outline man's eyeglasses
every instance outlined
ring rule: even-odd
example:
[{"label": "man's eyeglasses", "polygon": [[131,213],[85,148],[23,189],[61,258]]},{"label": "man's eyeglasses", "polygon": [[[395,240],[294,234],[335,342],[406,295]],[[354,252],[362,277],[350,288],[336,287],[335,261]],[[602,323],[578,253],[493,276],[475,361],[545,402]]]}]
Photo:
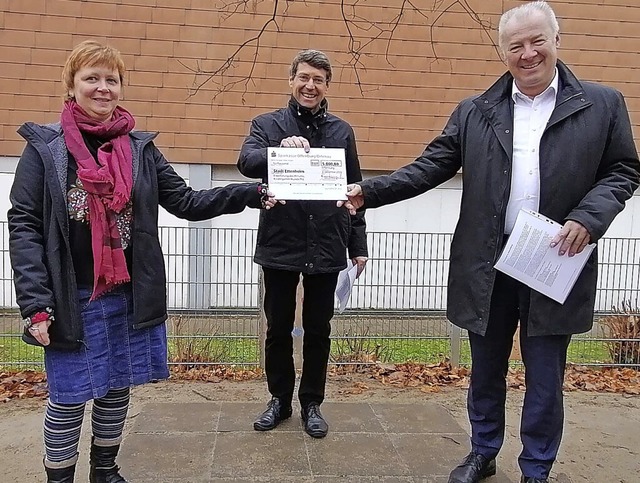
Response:
[{"label": "man's eyeglasses", "polygon": [[323,77],[319,77],[319,76],[313,78],[306,74],[297,74],[295,77],[297,80],[305,84],[306,84],[311,80],[313,81],[314,85],[319,86],[325,85],[327,80]]}]

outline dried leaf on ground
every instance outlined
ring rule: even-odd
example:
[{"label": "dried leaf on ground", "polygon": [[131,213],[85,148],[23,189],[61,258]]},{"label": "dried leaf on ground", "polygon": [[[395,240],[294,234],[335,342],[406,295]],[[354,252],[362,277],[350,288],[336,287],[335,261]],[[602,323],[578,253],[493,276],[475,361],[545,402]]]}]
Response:
[{"label": "dried leaf on ground", "polygon": [[[440,363],[430,365],[409,363],[390,365],[377,365],[369,366],[369,371],[374,378],[387,385],[406,387],[419,387],[422,392],[433,392],[435,387],[449,386],[458,387],[468,387],[470,370],[462,367],[453,367],[447,360]],[[598,392],[607,392],[631,395],[640,395],[640,372],[630,368],[593,368],[581,366],[568,366],[566,370],[564,389],[568,391],[578,390]],[[510,389],[525,390],[525,375],[523,369],[510,368],[507,375],[507,384]]]},{"label": "dried leaf on ground", "polygon": [[[463,367],[454,367],[446,360],[436,364],[417,364],[413,363],[395,364],[377,364],[339,367],[333,367],[329,372],[339,378],[348,372],[365,374],[385,385],[397,387],[416,388],[425,393],[439,392],[443,386],[468,388],[470,369]],[[624,394],[632,396],[640,394],[640,371],[631,368],[615,367],[595,368],[580,366],[567,366],[564,387],[565,391],[588,391]],[[32,371],[0,372],[0,401],[5,402],[13,399],[30,398],[46,398],[48,394],[45,373]],[[173,379],[202,381],[218,383],[224,380],[244,381],[257,379],[263,376],[263,371],[257,367],[249,369],[230,366],[194,365],[190,366],[172,366],[171,371]],[[507,373],[507,386],[512,389],[521,390],[525,388],[524,370],[511,368]],[[355,381],[352,387],[343,391],[353,394],[361,394],[370,389],[368,385]]]},{"label": "dried leaf on ground", "polygon": [[218,383],[224,380],[244,381],[256,379],[261,377],[263,373],[260,368],[250,369],[238,368],[234,366],[201,365],[185,366],[178,365],[171,368],[172,377],[181,380],[193,380]]},{"label": "dried leaf on ground", "polygon": [[45,374],[41,372],[31,371],[23,371],[19,372],[4,372],[0,373],[0,401],[6,402],[12,399],[35,398],[46,398],[48,393]]},{"label": "dried leaf on ground", "polygon": [[467,380],[469,372],[467,368],[461,367],[454,368],[448,361],[443,361],[437,364],[429,364],[431,365],[409,363],[390,365],[379,365],[372,368],[373,377],[379,380],[384,384],[408,387],[416,387],[427,386],[432,387],[450,385],[457,387],[464,386],[469,383]]},{"label": "dried leaf on ground", "polygon": [[630,395],[640,395],[640,372],[630,368],[615,367],[611,368],[594,369],[578,366],[571,366],[567,368],[565,376],[565,382],[564,386],[565,390],[580,390],[600,392],[620,393]]}]

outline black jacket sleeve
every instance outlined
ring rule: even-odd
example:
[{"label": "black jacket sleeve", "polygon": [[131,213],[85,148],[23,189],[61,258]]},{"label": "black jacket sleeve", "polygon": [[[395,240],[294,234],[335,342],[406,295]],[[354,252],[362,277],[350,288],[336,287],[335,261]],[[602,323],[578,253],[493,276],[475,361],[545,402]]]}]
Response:
[{"label": "black jacket sleeve", "polygon": [[46,180],[43,162],[35,148],[28,144],[19,160],[10,194],[11,207],[8,212],[9,244],[10,259],[14,274],[14,279],[17,301],[23,318],[47,307],[55,308],[50,276],[45,262],[46,257],[45,223],[43,218]]},{"label": "black jacket sleeve", "polygon": [[252,120],[249,134],[246,138],[242,146],[237,165],[240,172],[246,177],[251,178],[261,179],[266,183],[268,166],[267,161],[267,150],[270,146],[266,129],[262,126],[261,119],[264,118],[260,116]]},{"label": "black jacket sleeve", "polygon": [[579,222],[588,230],[592,242],[599,240],[604,234],[619,212],[623,210],[625,203],[639,186],[640,178],[640,165],[636,148],[634,143],[630,120],[623,96],[618,91],[608,90],[607,106],[610,120],[608,141],[600,163],[597,175],[597,179],[591,189],[576,207],[567,215],[566,219]]},{"label": "black jacket sleeve", "polygon": [[[348,252],[351,259],[361,256],[368,256],[366,233],[365,211],[358,211],[355,215],[351,215],[351,229],[348,246]],[[350,133],[348,139],[348,144],[346,152],[347,178],[347,183],[356,183],[361,181],[362,177],[357,150],[355,135],[352,128],[349,125]]]},{"label": "black jacket sleeve", "polygon": [[182,177],[177,174],[155,145],[151,144],[148,148],[153,150],[153,155],[156,166],[158,189],[159,204],[170,213],[180,218],[196,221],[208,219],[225,214],[239,213],[247,207],[256,208],[261,208],[261,196],[258,191],[259,183],[240,183],[203,190],[195,190],[188,186]]},{"label": "black jacket sleeve", "polygon": [[461,126],[459,105],[449,119],[442,133],[429,143],[421,155],[411,163],[398,169],[391,174],[374,177],[366,180],[361,183],[366,208],[374,208],[404,200],[414,197],[436,187],[454,176],[462,166],[462,151],[460,139],[460,130]]}]

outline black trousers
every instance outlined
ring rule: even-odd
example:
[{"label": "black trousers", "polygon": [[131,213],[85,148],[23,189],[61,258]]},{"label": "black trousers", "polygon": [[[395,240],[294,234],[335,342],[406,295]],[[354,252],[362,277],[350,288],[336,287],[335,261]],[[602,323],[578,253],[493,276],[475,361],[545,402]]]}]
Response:
[{"label": "black trousers", "polygon": [[[264,309],[267,320],[267,331],[265,347],[265,367],[269,392],[287,403],[292,401],[295,382],[295,375],[292,332],[294,325],[296,305],[296,292],[301,272],[272,269],[263,267],[265,291],[264,300]],[[304,407],[312,402],[322,403],[324,399],[327,367],[330,351],[331,319],[334,313],[334,296],[338,273],[316,274],[303,274],[303,294],[302,322],[304,331],[303,348],[303,368],[298,394],[300,404]]]},{"label": "black trousers", "polygon": [[469,332],[472,360],[472,371],[467,403],[472,432],[471,445],[473,450],[490,459],[496,457],[503,443],[505,428],[506,377],[508,369],[508,361],[513,343],[513,337],[520,320],[520,343],[525,372],[526,389],[522,411],[520,432],[522,447],[518,462],[524,476],[544,479],[548,477],[559,448],[563,430],[564,416],[562,391],[567,351],[571,335],[541,336],[527,336],[527,326],[530,297],[530,289],[507,275],[498,272],[493,290],[489,320],[485,337]]}]

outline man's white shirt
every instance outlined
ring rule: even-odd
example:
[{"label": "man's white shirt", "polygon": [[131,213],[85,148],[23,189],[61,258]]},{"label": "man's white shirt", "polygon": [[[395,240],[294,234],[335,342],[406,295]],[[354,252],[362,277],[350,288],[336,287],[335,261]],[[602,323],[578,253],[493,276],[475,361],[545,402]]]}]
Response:
[{"label": "man's white shirt", "polygon": [[539,159],[540,141],[555,106],[558,83],[558,73],[557,69],[552,83],[543,92],[532,99],[521,92],[513,81],[512,96],[514,103],[513,150],[513,157],[510,194],[507,208],[504,232],[510,234],[518,214],[521,208],[539,211],[540,186]]}]

